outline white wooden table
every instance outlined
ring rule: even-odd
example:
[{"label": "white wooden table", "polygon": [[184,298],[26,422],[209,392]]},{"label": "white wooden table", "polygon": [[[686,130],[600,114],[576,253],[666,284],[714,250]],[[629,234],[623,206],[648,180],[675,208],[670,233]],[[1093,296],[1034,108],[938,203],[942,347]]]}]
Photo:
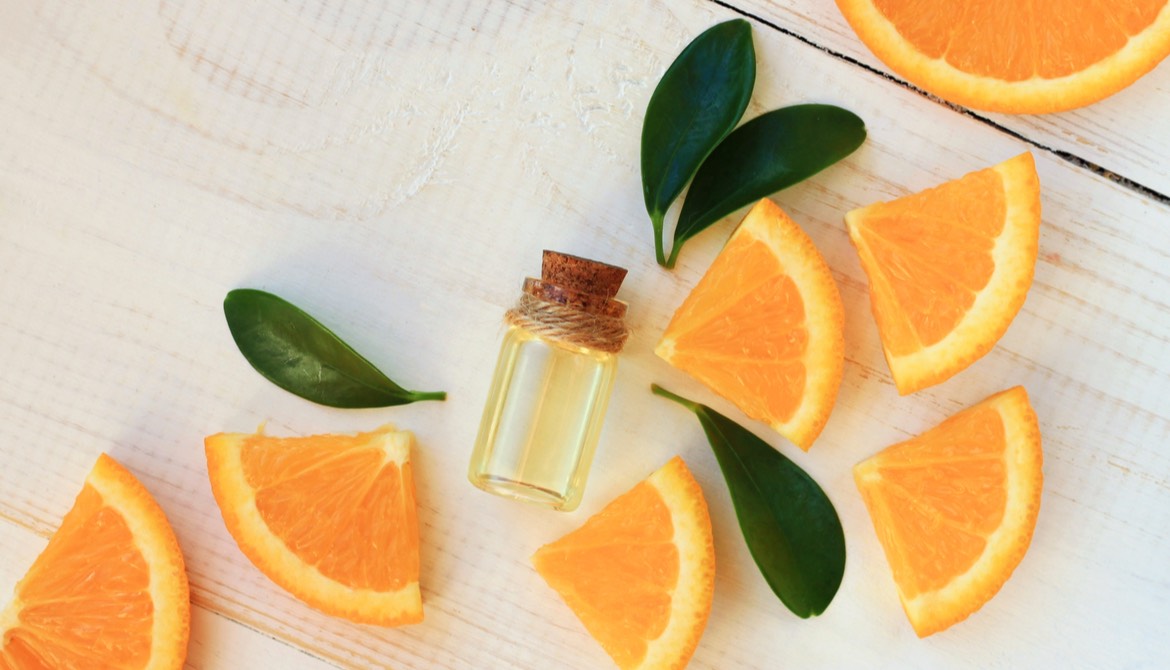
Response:
[{"label": "white wooden table", "polygon": [[[527,562],[533,549],[567,531],[677,453],[687,460],[706,492],[716,533],[718,573],[712,617],[692,668],[992,667],[1154,668],[1170,666],[1170,264],[1170,63],[1107,101],[1080,111],[1041,117],[1002,117],[949,108],[906,87],[863,48],[827,0],[630,1],[606,3],[462,0],[398,2],[193,0],[128,3],[0,0],[0,601],[40,551],[100,452],[109,452],[137,473],[167,511],[186,553],[194,604],[190,668],[604,668],[609,660]],[[760,72],[750,115],[786,104],[826,101],[859,113],[870,131],[866,145],[840,165],[774,198],[811,234],[835,272],[846,305],[847,367],[835,413],[812,452],[804,454],[656,358],[651,351],[669,316],[718,251],[736,216],[691,241],[673,274],[657,268],[640,190],[639,139],[644,105],[666,65],[703,28],[743,14],[752,19]],[[311,611],[270,583],[242,555],[224,529],[207,481],[201,438],[216,431],[250,431],[265,420],[273,434],[365,430],[389,421],[416,432],[425,623],[392,631],[358,626]],[[869,311],[864,278],[841,221],[845,210],[935,184],[1031,149],[1043,184],[1044,223],[1035,282],[1022,312],[994,352],[949,382],[905,398],[894,392]],[[892,580],[849,472],[854,462],[1014,383],[1027,386],[1043,426],[1046,484],[1031,552],[999,595],[969,620],[928,640],[917,640],[899,608]],[[501,332],[501,318],[547,247],[630,267],[624,291],[633,327],[585,503],[573,514],[551,513],[488,496],[466,483],[465,471]],[[835,502],[845,528],[849,556],[841,591],[823,617],[799,621],[769,592],[745,549],[722,478],[695,419],[648,391],[652,380],[707,403],[750,426],[815,476]],[[220,308],[226,291],[243,285],[271,290],[311,311],[408,387],[448,390],[449,401],[382,410],[340,411],[311,405],[270,385],[247,365],[231,341]]]}]

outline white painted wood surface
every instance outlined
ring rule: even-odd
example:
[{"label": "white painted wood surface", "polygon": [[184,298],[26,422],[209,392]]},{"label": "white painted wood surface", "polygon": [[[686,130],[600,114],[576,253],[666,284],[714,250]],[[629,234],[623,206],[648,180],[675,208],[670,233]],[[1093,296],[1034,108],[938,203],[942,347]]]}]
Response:
[{"label": "white painted wood surface", "polygon": [[[1008,115],[974,111],[973,115],[1023,136],[1029,142],[1094,164],[1164,195],[1170,192],[1170,177],[1165,158],[1170,152],[1170,124],[1165,121],[1166,111],[1170,106],[1170,62],[1164,62],[1128,88],[1096,104],[1062,113],[1043,115]],[[743,14],[757,18],[823,49],[853,60],[904,83],[903,79],[873,55],[857,37],[832,0],[734,0],[727,4]]]},{"label": "white painted wood surface", "polygon": [[[661,71],[692,36],[737,12],[709,2],[550,3],[518,1],[232,3],[220,0],[128,4],[0,1],[0,499],[0,594],[21,576],[63,515],[98,453],[108,451],[137,473],[168,513],[186,553],[195,608],[190,668],[600,668],[609,660],[527,563],[533,549],[570,529],[678,452],[703,484],[715,524],[718,570],[714,610],[692,667],[1158,667],[1170,660],[1170,491],[1169,206],[1038,150],[1045,218],[1036,281],[1022,312],[996,350],[960,376],[909,398],[896,395],[882,359],[860,269],[840,219],[852,207],[906,193],[1008,158],[1027,144],[760,23],[753,26],[761,72],[750,113],[810,100],[843,105],[866,119],[869,141],[841,165],[774,198],[811,234],[835,272],[847,309],[847,367],[836,411],[812,452],[805,455],[651,355],[656,337],[731,230],[730,220],[690,242],[673,274],[657,269],[641,197],[637,155],[642,112]],[[264,579],[240,553],[224,529],[206,479],[201,439],[219,430],[250,430],[265,419],[274,434],[358,430],[392,422],[416,432],[426,622],[394,631],[357,626],[313,612]],[[1001,593],[972,619],[927,640],[917,640],[900,611],[889,572],[850,476],[851,464],[989,394],[1016,383],[1028,387],[1044,431],[1046,486],[1031,552]],[[501,317],[547,247],[630,267],[624,290],[633,327],[586,500],[575,514],[557,514],[496,499],[470,487],[464,474],[498,344]],[[647,391],[652,380],[703,401],[749,425],[814,475],[837,505],[846,533],[849,560],[840,593],[825,615],[806,622],[792,617],[769,592],[743,545],[724,485],[696,421]],[[407,386],[448,390],[448,402],[349,412],[314,406],[271,386],[251,370],[232,344],[219,307],[225,292],[240,285],[269,289],[307,308]],[[1154,188],[1170,183],[1161,155],[1131,156],[1170,134],[1156,101],[1129,93],[1078,114],[1100,130],[1069,150]],[[787,28],[854,55],[863,47],[825,29],[830,2],[780,10]],[[1052,147],[1063,117],[1010,119],[1020,134]],[[1165,65],[1139,87],[1166,90]],[[753,1],[731,3],[762,14]]]}]

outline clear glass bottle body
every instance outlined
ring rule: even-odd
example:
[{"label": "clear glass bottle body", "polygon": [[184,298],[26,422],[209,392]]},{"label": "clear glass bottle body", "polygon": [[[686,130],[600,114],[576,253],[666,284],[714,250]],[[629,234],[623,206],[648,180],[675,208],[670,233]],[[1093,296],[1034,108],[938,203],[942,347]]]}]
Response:
[{"label": "clear glass bottle body", "polygon": [[489,492],[565,511],[578,507],[593,458],[616,373],[617,355],[543,339],[520,327],[510,326],[504,338],[469,467],[469,478],[474,485]]}]

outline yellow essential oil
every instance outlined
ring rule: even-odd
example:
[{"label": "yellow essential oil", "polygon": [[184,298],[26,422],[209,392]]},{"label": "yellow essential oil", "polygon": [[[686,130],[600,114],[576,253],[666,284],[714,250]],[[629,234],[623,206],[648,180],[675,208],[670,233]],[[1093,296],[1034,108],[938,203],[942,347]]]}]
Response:
[{"label": "yellow essential oil", "polygon": [[617,368],[617,354],[625,340],[624,313],[626,304],[613,299],[626,270],[546,250],[543,279],[527,279],[521,302],[508,315],[509,326],[502,344],[470,464],[469,478],[474,485],[492,493],[567,511],[575,509],[580,502],[600,433]]}]

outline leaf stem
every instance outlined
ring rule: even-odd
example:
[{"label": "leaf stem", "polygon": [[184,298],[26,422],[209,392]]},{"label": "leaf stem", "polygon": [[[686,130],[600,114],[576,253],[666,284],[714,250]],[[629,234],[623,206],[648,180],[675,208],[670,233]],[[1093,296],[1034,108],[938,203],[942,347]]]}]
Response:
[{"label": "leaf stem", "polygon": [[651,218],[654,232],[654,237],[656,256],[658,264],[665,267],[666,265],[663,242],[663,233],[664,213],[656,212],[651,214]]},{"label": "leaf stem", "polygon": [[682,240],[676,240],[673,246],[669,257],[665,265],[666,268],[671,269],[675,268],[676,261],[682,245]]},{"label": "leaf stem", "polygon": [[424,401],[428,400],[445,401],[447,396],[446,391],[426,392],[416,392],[412,391],[410,394],[414,401]]},{"label": "leaf stem", "polygon": [[694,412],[697,412],[699,408],[698,404],[671,392],[652,382],[651,391],[655,394],[674,401],[680,404]]}]

